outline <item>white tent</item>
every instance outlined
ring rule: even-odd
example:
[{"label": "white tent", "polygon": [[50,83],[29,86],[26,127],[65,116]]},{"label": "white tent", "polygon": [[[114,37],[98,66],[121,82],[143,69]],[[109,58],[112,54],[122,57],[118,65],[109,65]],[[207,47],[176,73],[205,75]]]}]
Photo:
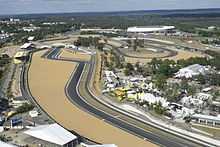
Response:
[{"label": "white tent", "polygon": [[28,36],[28,41],[33,41],[35,37],[34,36],[30,36],[29,38]]},{"label": "white tent", "polygon": [[8,144],[4,142],[0,141],[0,147],[17,147],[14,145]]},{"label": "white tent", "polygon": [[194,64],[192,65],[191,65],[187,67],[181,69],[176,73],[175,77],[180,78],[184,77],[187,78],[192,78],[192,77],[200,74],[205,75],[208,71],[208,69],[204,66],[198,64]]},{"label": "white tent", "polygon": [[49,142],[55,144],[63,146],[64,145],[72,141],[77,139],[77,137],[76,136],[69,132],[59,125],[55,123],[56,124],[44,125],[32,128],[31,129],[24,132],[24,133],[36,138]]}]

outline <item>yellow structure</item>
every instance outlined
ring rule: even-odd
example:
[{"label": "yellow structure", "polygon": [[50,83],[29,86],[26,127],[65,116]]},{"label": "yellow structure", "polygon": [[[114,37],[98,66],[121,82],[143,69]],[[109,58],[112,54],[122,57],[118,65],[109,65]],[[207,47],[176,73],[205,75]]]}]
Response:
[{"label": "yellow structure", "polygon": [[23,58],[25,58],[28,56],[28,52],[26,51],[18,51],[14,56],[14,60],[13,60],[15,64],[19,64],[23,62],[21,61],[25,59]]}]

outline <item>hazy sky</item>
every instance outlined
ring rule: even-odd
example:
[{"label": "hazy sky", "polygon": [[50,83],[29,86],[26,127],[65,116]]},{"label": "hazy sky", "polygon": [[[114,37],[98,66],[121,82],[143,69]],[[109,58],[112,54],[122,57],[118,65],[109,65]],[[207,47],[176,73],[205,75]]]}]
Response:
[{"label": "hazy sky", "polygon": [[0,0],[0,14],[12,14],[35,13],[46,13],[67,12],[71,12],[106,11],[111,11],[132,10],[144,10],[167,9],[182,9],[205,8],[220,8],[220,0]]}]

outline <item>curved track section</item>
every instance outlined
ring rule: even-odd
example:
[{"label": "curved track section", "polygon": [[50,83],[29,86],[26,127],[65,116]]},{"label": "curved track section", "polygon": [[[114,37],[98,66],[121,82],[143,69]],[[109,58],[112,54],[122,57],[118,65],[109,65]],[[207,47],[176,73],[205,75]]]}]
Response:
[{"label": "curved track section", "polygon": [[[93,106],[84,100],[84,99],[79,93],[78,88],[84,68],[86,63],[84,62],[78,62],[79,64],[74,74],[71,78],[66,88],[66,92],[67,96],[71,99],[73,103],[88,112],[95,116],[100,118],[113,125],[141,138],[146,140],[150,140],[150,141],[160,145],[161,146],[165,146],[169,147],[170,146],[174,147],[187,146],[194,146],[193,143],[179,140],[173,140],[173,138],[170,138],[162,137],[158,134],[150,132],[138,127],[133,125],[128,122],[123,121],[116,117],[109,114]],[[48,58],[51,59],[66,61],[70,61],[71,60],[59,59],[58,57],[59,49],[55,50],[54,50],[49,54]],[[94,63],[92,62],[93,58],[92,57],[90,66],[88,75],[87,76],[87,84],[88,86],[88,82],[91,78],[92,72],[94,68]],[[92,96],[86,86],[85,88],[90,95],[91,96]],[[72,60],[73,63],[76,60]],[[124,115],[122,114],[120,113],[120,115]],[[101,106],[101,104],[99,101],[98,104],[99,102]],[[199,145],[194,145],[197,146]]]},{"label": "curved track section", "polygon": [[[105,125],[110,126],[108,125],[115,126],[111,129],[116,129],[115,131],[123,134],[125,133],[126,138],[132,137],[131,136],[126,134],[128,133],[132,134],[133,138],[130,139],[135,140],[137,141],[134,141],[138,143],[132,145],[132,144],[131,140],[122,140],[125,139],[121,137],[122,141],[119,141],[114,137],[117,140],[110,140],[113,142],[110,142],[104,134],[112,135],[107,133],[109,132],[103,132],[103,137],[97,137],[100,138],[96,140],[96,138],[88,136],[85,134],[81,134],[81,132],[76,132],[88,138],[98,142],[101,143],[114,143],[120,147],[137,147],[154,146],[154,145],[149,143],[148,141],[150,141],[161,146],[173,147],[190,146],[202,146],[202,145],[194,143],[189,142],[183,139],[178,138],[180,139],[173,140],[172,138],[166,137],[161,137],[159,134],[155,133],[145,130],[140,127],[131,124],[131,123],[123,121],[120,119],[98,108],[89,103],[80,95],[78,87],[81,80],[84,69],[86,64],[88,64],[89,63],[68,59],[69,60],[63,59],[59,59],[59,55],[60,51],[59,49],[53,49],[52,51],[48,52],[41,57],[44,57],[53,60],[58,60],[72,62],[78,62],[78,65],[68,82],[68,83],[65,88],[65,93],[66,95],[74,105],[76,106],[85,112],[88,113],[102,120]],[[90,66],[89,73],[86,77],[91,77],[91,72],[94,65],[93,65],[91,61]],[[84,124],[86,125],[90,125],[96,127],[99,131],[100,127],[95,125],[100,124],[99,120],[97,124]],[[87,83],[88,85],[88,80],[89,78],[87,79]],[[89,91],[86,86],[87,91],[90,92]],[[141,141],[141,146],[138,142],[140,143]],[[75,130],[73,129],[73,131],[77,131]],[[120,135],[118,136],[122,136],[124,135]],[[140,138],[138,139],[136,140],[136,138]],[[146,142],[146,144],[144,143],[142,142]],[[96,132],[93,133],[96,134]]]},{"label": "curved track section", "polygon": [[[152,147],[156,146],[156,145],[139,137],[133,135],[129,132],[117,127],[113,126],[112,123],[102,119],[101,117],[95,117],[90,114],[94,114],[88,111],[86,107],[85,109],[80,102],[82,99],[79,94],[73,97],[69,97],[70,101],[65,95],[65,91],[64,88],[68,78],[64,78],[60,77],[60,73],[62,73],[62,70],[59,70],[60,67],[68,65],[67,69],[63,75],[64,77],[68,77],[72,68],[71,64],[63,60],[65,62],[53,61],[49,61],[46,59],[41,59],[41,53],[34,54],[32,63],[31,64],[29,72],[29,84],[31,92],[33,96],[41,107],[56,121],[68,130],[72,130],[85,137],[96,142],[106,144],[113,143],[121,147],[143,147],[147,146]],[[82,62],[77,65],[75,69],[72,73],[71,78],[68,82],[68,86],[74,79],[77,83],[81,80],[76,78],[77,73],[81,76],[80,72],[84,69],[85,63]],[[58,49],[52,51],[47,55],[50,59],[58,57]],[[70,91],[77,93],[76,86],[75,84],[72,88],[70,85]],[[48,68],[48,65],[53,66],[46,71],[44,69]],[[55,76],[49,76],[56,71]],[[39,84],[34,81],[38,81],[39,78]],[[55,67],[58,69],[53,69]]]}]

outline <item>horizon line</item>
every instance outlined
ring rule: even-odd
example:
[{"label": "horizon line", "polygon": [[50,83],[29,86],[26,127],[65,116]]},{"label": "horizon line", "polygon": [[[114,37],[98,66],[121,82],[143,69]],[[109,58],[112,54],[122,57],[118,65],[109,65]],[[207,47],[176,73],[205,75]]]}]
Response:
[{"label": "horizon line", "polygon": [[196,11],[205,10],[217,10],[219,9],[220,11],[220,8],[195,8],[191,9],[192,8],[188,9],[158,9],[144,10],[140,9],[134,10],[123,10],[119,11],[121,10],[115,11],[90,11],[74,12],[52,12],[38,13],[32,12],[34,13],[29,13],[7,14],[0,14],[0,16],[14,16],[31,15],[45,15],[66,14],[82,14],[91,13],[95,14],[96,13],[101,13],[99,14],[104,13],[102,14],[107,13],[124,13],[128,12],[126,13],[135,12],[148,12],[165,11],[186,11],[188,10],[193,11],[198,10]]}]

